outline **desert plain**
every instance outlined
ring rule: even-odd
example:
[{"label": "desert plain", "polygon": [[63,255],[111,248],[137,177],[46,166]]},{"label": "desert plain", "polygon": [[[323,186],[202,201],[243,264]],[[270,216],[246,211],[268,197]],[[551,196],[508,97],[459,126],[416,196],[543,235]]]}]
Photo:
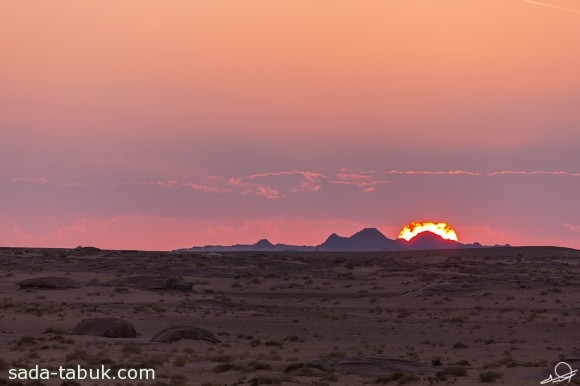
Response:
[{"label": "desert plain", "polygon": [[[58,249],[0,248],[0,385],[266,385],[474,385],[478,384],[537,385],[554,373],[554,366],[563,360],[575,369],[580,367],[580,251],[553,247],[505,247],[493,248],[391,252],[266,252],[190,253],[102,250],[95,248]],[[37,366],[45,368],[71,367],[154,368],[155,380],[114,381],[96,380],[63,381],[59,379],[35,381],[9,380],[9,369]],[[78,327],[82,320],[110,321],[114,317],[128,323],[118,330]],[[163,331],[177,332],[169,339],[159,339]],[[569,382],[580,385],[580,375]]]}]

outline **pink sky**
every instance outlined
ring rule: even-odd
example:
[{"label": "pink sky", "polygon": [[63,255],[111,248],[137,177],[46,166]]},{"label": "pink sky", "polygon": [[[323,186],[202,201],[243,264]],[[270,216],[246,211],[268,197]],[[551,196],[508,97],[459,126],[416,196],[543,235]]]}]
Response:
[{"label": "pink sky", "polygon": [[319,244],[333,231],[345,236],[372,225],[393,239],[407,222],[417,220],[446,221],[454,227],[461,241],[491,244],[580,246],[580,2],[573,0],[528,1],[516,0],[400,0],[359,2],[307,0],[226,2],[219,0],[193,1],[116,0],[35,2],[6,0],[0,6],[0,246],[72,247],[89,244],[105,248],[169,249],[208,244],[252,243],[264,237],[278,243]]}]

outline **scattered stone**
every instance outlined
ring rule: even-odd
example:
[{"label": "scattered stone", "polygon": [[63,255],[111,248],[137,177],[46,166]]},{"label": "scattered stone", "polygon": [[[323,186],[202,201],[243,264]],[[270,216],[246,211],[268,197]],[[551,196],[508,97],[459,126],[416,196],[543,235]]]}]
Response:
[{"label": "scattered stone", "polygon": [[[188,300],[181,301],[180,304],[190,305],[196,308],[200,308],[205,310],[216,311],[227,311],[231,312],[236,311],[267,311],[273,307],[267,306],[243,303],[234,303],[230,301],[225,301],[210,299],[204,299],[194,300],[186,299]],[[211,293],[215,293],[212,290]]]},{"label": "scattered stone", "polygon": [[248,308],[246,305],[238,304],[231,302],[227,301],[223,301],[208,299],[200,299],[202,300],[186,301],[184,302],[198,308],[206,310],[219,311],[240,311],[244,310]]},{"label": "scattered stone", "polygon": [[48,289],[61,290],[73,288],[79,288],[81,285],[76,281],[72,279],[64,277],[37,277],[23,280],[15,283],[20,286],[20,289],[31,289],[35,288],[42,289]]},{"label": "scattered stone", "polygon": [[293,376],[310,377],[322,377],[329,373],[329,371],[325,370],[322,366],[318,364],[300,362],[296,363],[287,366],[283,373],[289,374]]},{"label": "scattered stone", "polygon": [[159,332],[152,337],[150,341],[153,342],[157,342],[170,343],[184,339],[195,340],[202,340],[207,341],[213,343],[218,343],[221,341],[213,335],[214,334],[209,331],[199,328],[188,326],[177,326],[167,328]]},{"label": "scattered stone", "polygon": [[529,281],[519,279],[515,279],[511,281],[510,280],[509,284],[511,287],[519,289],[527,289],[531,288],[531,285]]},{"label": "scattered stone", "polygon": [[410,297],[436,295],[461,295],[482,290],[491,288],[493,284],[492,282],[475,279],[453,279],[451,280],[428,285],[417,290],[404,295]]},{"label": "scattered stone", "polygon": [[303,289],[307,288],[303,285],[299,283],[285,283],[281,284],[275,285],[270,288],[270,290],[274,291],[278,290],[291,289]]},{"label": "scattered stone", "polygon": [[177,278],[166,276],[142,275],[144,276],[136,276],[115,280],[108,282],[108,285],[117,286],[123,286],[145,290],[162,290],[185,291],[189,291],[192,289],[193,283],[189,283]]},{"label": "scattered stone", "polygon": [[383,376],[392,374],[398,372],[406,374],[432,374],[436,372],[434,367],[406,360],[397,359],[382,357],[341,357],[339,358],[326,358],[305,362],[305,364],[319,368],[329,372],[346,373],[368,376]]},{"label": "scattered stone", "polygon": [[115,317],[107,317],[101,318],[86,319],[79,322],[73,330],[71,334],[78,335],[84,335],[105,337],[114,338],[136,338],[137,333],[132,323]]}]

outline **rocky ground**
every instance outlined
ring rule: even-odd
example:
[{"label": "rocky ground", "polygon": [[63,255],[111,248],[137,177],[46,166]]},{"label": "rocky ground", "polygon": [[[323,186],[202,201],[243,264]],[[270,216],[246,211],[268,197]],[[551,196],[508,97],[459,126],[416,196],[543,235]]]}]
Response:
[{"label": "rocky ground", "polygon": [[[61,385],[60,379],[31,383],[7,380],[11,368],[74,366],[124,368],[155,368],[157,380],[125,382],[77,381],[83,385],[122,384],[165,385],[362,385],[367,384],[466,385],[494,383],[535,386],[554,372],[554,366],[563,359],[574,368],[580,368],[580,250],[546,247],[529,247],[373,253],[264,253],[190,254],[130,251],[106,251],[93,248],[57,249],[0,248],[0,384]],[[571,381],[580,383],[580,375]]]}]

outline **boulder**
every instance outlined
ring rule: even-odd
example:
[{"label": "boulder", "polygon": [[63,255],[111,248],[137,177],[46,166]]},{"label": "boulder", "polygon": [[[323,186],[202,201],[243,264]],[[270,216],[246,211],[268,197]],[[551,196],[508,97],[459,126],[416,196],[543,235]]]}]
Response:
[{"label": "boulder", "polygon": [[73,288],[79,288],[80,284],[74,280],[69,278],[63,277],[37,277],[23,280],[15,283],[20,286],[20,289],[33,289],[31,288],[48,289],[61,290]]},{"label": "boulder", "polygon": [[221,341],[213,335],[214,334],[209,331],[199,328],[188,326],[177,326],[167,328],[159,332],[152,337],[150,341],[153,342],[158,342],[169,343],[184,339],[197,340],[202,340],[207,341],[213,343],[217,343]]},{"label": "boulder", "polygon": [[80,335],[84,335],[105,337],[114,338],[136,338],[137,333],[132,323],[115,317],[106,317],[102,318],[98,318],[86,319],[79,322],[73,330],[71,334]]}]

